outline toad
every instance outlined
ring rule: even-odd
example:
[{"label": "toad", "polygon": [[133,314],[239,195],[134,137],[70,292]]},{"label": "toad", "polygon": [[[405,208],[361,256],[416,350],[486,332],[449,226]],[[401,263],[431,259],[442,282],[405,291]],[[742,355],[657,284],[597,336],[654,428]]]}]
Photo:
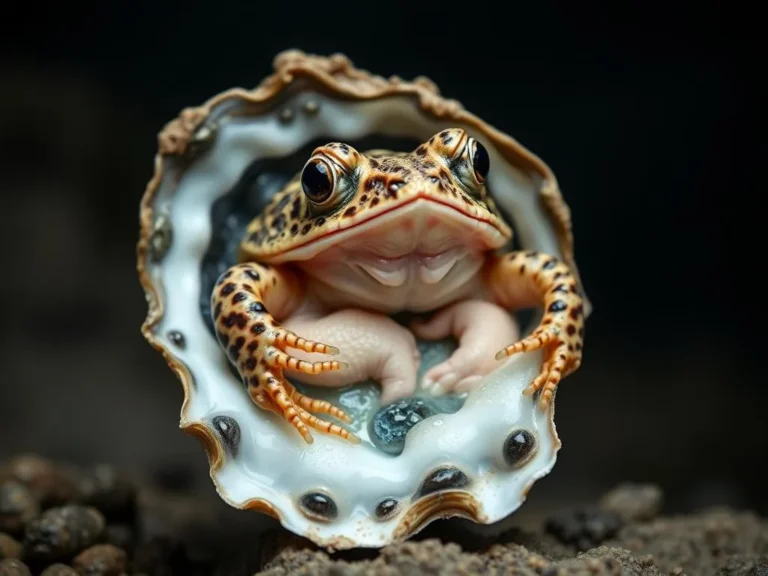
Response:
[{"label": "toad", "polygon": [[[358,443],[359,438],[344,428],[314,414],[325,414],[350,424],[349,415],[330,403],[301,394],[287,377],[323,385],[343,385],[370,377],[382,383],[382,403],[414,393],[419,359],[413,334],[433,339],[454,335],[460,343],[451,357],[425,374],[424,387],[450,393],[470,389],[498,362],[518,353],[543,350],[542,368],[524,393],[540,393],[539,407],[546,410],[560,381],[579,368],[583,356],[584,306],[574,274],[562,260],[537,251],[508,251],[512,230],[496,206],[486,184],[492,166],[485,146],[461,129],[445,129],[410,152],[379,150],[361,152],[344,143],[330,143],[315,149],[301,171],[279,191],[249,225],[240,246],[239,262],[219,276],[210,301],[218,342],[239,373],[251,399],[259,407],[284,417],[309,444],[314,440],[310,428]],[[508,314],[502,319],[497,310],[511,311],[543,305],[544,315],[530,335],[520,338]],[[390,317],[399,312],[434,313],[430,319],[403,328]]]}]

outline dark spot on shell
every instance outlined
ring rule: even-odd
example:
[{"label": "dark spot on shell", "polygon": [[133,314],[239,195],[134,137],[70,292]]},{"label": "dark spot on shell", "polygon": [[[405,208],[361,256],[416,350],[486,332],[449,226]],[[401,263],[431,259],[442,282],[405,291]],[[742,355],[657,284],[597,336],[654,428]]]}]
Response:
[{"label": "dark spot on shell", "polygon": [[162,214],[156,221],[150,240],[150,248],[152,260],[156,262],[160,261],[166,253],[171,244],[172,238],[172,230],[169,218]]},{"label": "dark spot on shell", "polygon": [[301,497],[300,502],[300,507],[305,514],[310,517],[317,520],[323,520],[327,521],[336,518],[338,511],[336,504],[329,496],[319,492],[310,492]]},{"label": "dark spot on shell", "polygon": [[314,221],[315,226],[319,226],[317,227],[323,226],[325,222],[325,218],[321,217]]},{"label": "dark spot on shell", "polygon": [[303,108],[304,112],[310,115],[316,115],[319,110],[319,105],[316,101],[312,100],[308,100],[308,101],[304,103]]},{"label": "dark spot on shell", "polygon": [[312,225],[310,224],[305,224],[301,231],[303,235],[306,235],[311,229]]},{"label": "dark spot on shell", "polygon": [[454,395],[437,398],[426,398],[412,397],[400,400],[380,408],[369,423],[369,435],[372,441],[377,448],[389,454],[399,454],[403,451],[406,437],[410,430],[421,421],[440,413],[453,413],[460,409],[464,401]]},{"label": "dark spot on shell", "polygon": [[375,511],[375,515],[380,519],[385,519],[392,515],[392,514],[396,509],[398,504],[397,500],[392,498],[388,498],[383,500],[376,506]]},{"label": "dark spot on shell", "polygon": [[230,282],[223,286],[221,290],[221,295],[226,296],[232,293],[236,288],[236,284]]},{"label": "dark spot on shell", "polygon": [[356,208],[354,206],[347,208],[343,214],[344,217],[349,217],[354,216],[356,212]]},{"label": "dark spot on shell", "polygon": [[371,201],[370,205],[371,207],[375,207],[379,202],[380,201],[378,197],[374,197]]},{"label": "dark spot on shell", "polygon": [[185,340],[184,336],[180,331],[176,330],[170,330],[167,335],[168,339],[176,346],[181,349],[185,349]]},{"label": "dark spot on shell", "polygon": [[297,224],[293,224],[291,227],[290,232],[292,236],[298,235],[299,229]]},{"label": "dark spot on shell", "polygon": [[217,320],[221,313],[222,307],[222,302],[218,301],[214,309],[213,320]]},{"label": "dark spot on shell", "polygon": [[573,324],[569,324],[566,330],[569,336],[570,334],[571,336],[575,334],[577,329],[576,328]]},{"label": "dark spot on shell", "polygon": [[257,362],[255,358],[254,357],[250,357],[245,361],[244,365],[247,370],[252,371],[255,369]]},{"label": "dark spot on shell", "polygon": [[439,468],[431,473],[424,481],[414,497],[419,498],[438,491],[463,488],[470,483],[469,478],[458,468],[446,466]]},{"label": "dark spot on shell", "polygon": [[238,453],[241,433],[240,428],[236,420],[228,416],[215,416],[212,421],[214,427],[221,438],[226,450],[230,456],[236,457]]},{"label": "dark spot on shell", "polygon": [[530,457],[533,453],[536,447],[536,440],[533,434],[525,430],[519,429],[511,432],[505,441],[503,447],[503,456],[506,463],[514,468],[527,462]]},{"label": "dark spot on shell", "polygon": [[247,299],[247,294],[243,292],[237,292],[232,298],[232,303],[235,304],[239,303]]}]

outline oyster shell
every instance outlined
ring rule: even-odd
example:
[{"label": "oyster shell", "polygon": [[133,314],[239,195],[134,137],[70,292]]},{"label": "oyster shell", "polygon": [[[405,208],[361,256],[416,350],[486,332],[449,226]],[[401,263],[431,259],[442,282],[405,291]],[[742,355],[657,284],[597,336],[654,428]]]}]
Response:
[{"label": "oyster shell", "polygon": [[[334,437],[319,435],[310,446],[289,431],[284,421],[262,411],[251,402],[213,336],[207,304],[214,279],[235,260],[239,232],[278,186],[302,165],[313,145],[339,139],[361,148],[392,147],[392,139],[416,143],[445,128],[460,126],[487,145],[494,168],[488,184],[501,209],[509,216],[520,245],[560,256],[576,271],[569,213],[550,168],[511,138],[489,126],[457,103],[441,97],[435,84],[422,77],[409,83],[397,78],[385,79],[354,68],[345,56],[318,57],[293,50],[277,55],[274,73],[253,90],[234,89],[218,95],[200,107],[186,109],[160,132],[154,174],[141,201],[138,271],[150,307],[141,332],[180,378],[184,391],[180,428],[200,438],[209,457],[211,477],[221,497],[234,508],[256,510],[274,516],[288,529],[328,548],[379,547],[408,537],[436,518],[460,515],[481,524],[495,523],[519,508],[532,484],[551,470],[561,445],[554,424],[554,406],[544,413],[522,391],[537,373],[542,358],[538,351],[511,357],[469,394],[460,410],[423,419],[410,430],[398,456],[378,449],[362,434],[363,444],[355,446]],[[383,145],[361,145],[372,138],[387,140]],[[343,392],[331,390],[335,403]],[[377,404],[368,400],[368,415]]]}]

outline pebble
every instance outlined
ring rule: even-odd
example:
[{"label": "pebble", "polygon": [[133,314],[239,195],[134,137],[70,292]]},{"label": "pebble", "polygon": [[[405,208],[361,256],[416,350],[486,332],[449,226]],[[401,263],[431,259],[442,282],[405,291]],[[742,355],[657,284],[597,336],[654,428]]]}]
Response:
[{"label": "pebble", "polygon": [[0,531],[15,535],[23,533],[25,525],[39,513],[39,507],[31,491],[23,484],[15,480],[8,480],[0,484]]},{"label": "pebble", "polygon": [[59,563],[57,563],[49,566],[41,572],[40,576],[79,576],[78,572],[73,568],[67,565]]},{"label": "pebble", "polygon": [[102,512],[108,521],[133,522],[136,516],[136,491],[133,485],[119,477],[117,470],[113,466],[101,465],[83,475],[79,483],[80,501],[83,505],[91,506]]},{"label": "pebble", "polygon": [[663,496],[659,487],[653,485],[637,484],[621,484],[606,494],[601,500],[601,507],[620,516],[624,522],[640,522],[652,520],[657,517],[661,510],[663,503]]},{"label": "pebble", "polygon": [[125,573],[127,558],[125,551],[111,544],[97,544],[83,551],[74,559],[72,564],[79,574],[91,576],[120,576]]},{"label": "pebble", "polygon": [[42,509],[62,505],[75,500],[78,496],[77,477],[73,471],[57,466],[48,460],[35,455],[21,455],[11,460],[4,470],[4,474],[26,485],[33,494],[34,498],[38,501]]},{"label": "pebble", "polygon": [[16,540],[7,534],[0,532],[0,560],[7,559],[17,559],[21,557],[22,551],[22,545]]},{"label": "pebble", "polygon": [[108,524],[106,528],[106,542],[127,550],[133,549],[136,543],[136,535],[134,529],[130,526],[122,524]]},{"label": "pebble", "polygon": [[25,558],[33,559],[37,562],[52,562],[75,554],[97,542],[103,534],[105,527],[105,521],[103,515],[95,508],[76,505],[67,505],[48,510],[28,524],[24,542]]},{"label": "pebble", "polygon": [[594,508],[586,508],[566,511],[548,519],[545,525],[545,531],[554,536],[562,543],[576,547],[580,551],[585,551],[598,546],[603,542],[614,536],[622,526],[621,518],[614,513]]},{"label": "pebble", "polygon": [[32,575],[28,567],[22,561],[15,559],[0,560],[0,576],[32,576]]},{"label": "pebble", "polygon": [[379,410],[371,421],[369,433],[371,440],[377,448],[389,454],[398,455],[403,451],[406,437],[409,431],[417,424],[425,419],[438,414],[455,413],[463,404],[463,399],[450,396],[446,396],[433,399],[414,397],[404,399],[384,407]]}]

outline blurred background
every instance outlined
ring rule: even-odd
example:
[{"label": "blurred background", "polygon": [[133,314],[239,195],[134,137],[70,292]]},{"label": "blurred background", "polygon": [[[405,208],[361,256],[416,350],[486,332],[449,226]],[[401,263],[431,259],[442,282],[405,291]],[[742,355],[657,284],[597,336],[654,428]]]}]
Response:
[{"label": "blurred background", "polygon": [[521,514],[534,514],[595,497],[621,481],[657,482],[665,491],[667,511],[684,511],[721,503],[768,513],[768,494],[757,464],[766,452],[764,352],[759,331],[765,308],[759,261],[747,255],[759,228],[747,178],[752,119],[747,114],[745,38],[735,33],[738,22],[716,3],[699,2],[695,11],[672,1],[659,10],[637,2],[610,9],[590,2],[487,5],[464,3],[453,8],[393,2],[342,6],[187,1],[182,3],[29,4],[35,13],[6,20],[0,69],[0,235],[4,265],[0,303],[0,459],[26,451],[87,465],[105,461],[159,486],[194,493],[212,514],[245,520],[221,502],[212,487],[202,446],[177,429],[183,390],[163,360],[142,338],[139,329],[147,309],[135,269],[139,201],[152,172],[157,132],[183,109],[233,86],[253,87],[271,72],[272,57],[288,47],[321,54],[343,52],[359,67],[381,75],[427,76],[452,98],[540,155],[555,171],[573,215],[577,261],[595,311],[588,322],[584,365],[564,382],[558,396],[557,427],[564,445],[554,471],[534,487]]}]

